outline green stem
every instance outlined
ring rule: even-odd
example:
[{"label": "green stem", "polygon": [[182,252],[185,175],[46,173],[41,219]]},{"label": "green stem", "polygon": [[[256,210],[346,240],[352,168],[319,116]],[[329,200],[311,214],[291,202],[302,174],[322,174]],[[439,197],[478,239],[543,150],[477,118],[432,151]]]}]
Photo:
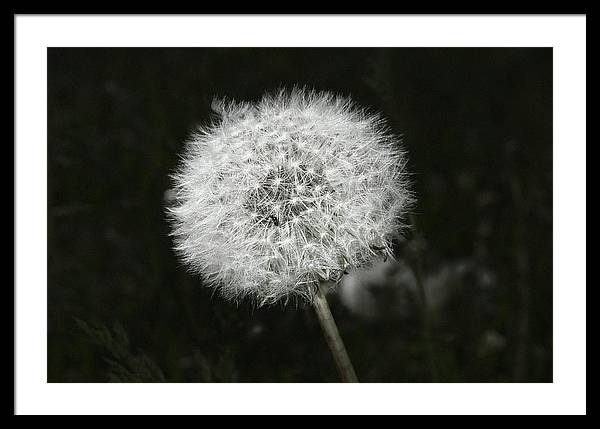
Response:
[{"label": "green stem", "polygon": [[343,382],[358,382],[356,374],[338,330],[337,326],[331,312],[321,285],[317,289],[313,302],[313,306],[317,315],[326,340],[333,356],[340,376]]}]

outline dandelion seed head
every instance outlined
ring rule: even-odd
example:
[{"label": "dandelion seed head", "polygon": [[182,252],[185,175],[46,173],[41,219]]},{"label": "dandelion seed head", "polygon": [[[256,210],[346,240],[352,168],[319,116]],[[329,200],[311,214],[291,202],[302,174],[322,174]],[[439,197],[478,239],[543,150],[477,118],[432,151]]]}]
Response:
[{"label": "dandelion seed head", "polygon": [[219,120],[195,132],[188,141],[184,155],[173,177],[174,197],[168,209],[175,249],[190,270],[203,276],[206,284],[219,290],[225,297],[236,301],[248,297],[260,306],[281,301],[311,299],[319,282],[337,282],[349,266],[360,267],[385,257],[392,257],[391,242],[404,229],[403,218],[412,201],[405,170],[406,158],[398,138],[387,132],[380,117],[357,107],[350,100],[327,93],[295,89],[265,96],[256,104],[215,101],[212,108],[219,113]]}]

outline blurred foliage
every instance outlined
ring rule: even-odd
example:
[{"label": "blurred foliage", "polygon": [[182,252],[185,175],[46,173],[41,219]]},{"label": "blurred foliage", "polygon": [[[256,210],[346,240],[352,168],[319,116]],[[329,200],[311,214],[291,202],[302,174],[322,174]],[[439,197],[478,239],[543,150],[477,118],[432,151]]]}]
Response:
[{"label": "blurred foliage", "polygon": [[165,380],[161,370],[157,367],[155,363],[143,353],[136,355],[130,351],[130,345],[128,337],[122,326],[116,321],[112,331],[104,326],[92,327],[84,321],[77,319],[74,320],[84,333],[87,334],[94,343],[102,347],[109,353],[110,357],[106,357],[105,360],[109,368],[108,373],[110,381],[117,382],[164,382]]},{"label": "blurred foliage", "polygon": [[[334,294],[329,301],[360,379],[369,382],[423,382],[432,381],[431,349],[438,382],[552,382],[552,49],[236,49],[125,49],[49,48],[48,53],[48,382],[156,381],[187,382],[336,382],[339,378],[311,308],[252,308],[247,303],[236,307],[213,294],[179,264],[172,251],[164,210],[164,196],[170,185],[168,175],[177,162],[183,141],[193,127],[211,119],[210,102],[215,95],[255,101],[266,91],[294,84],[351,95],[357,102],[384,113],[393,131],[404,136],[418,204],[413,214],[419,227],[397,246],[398,259],[417,260],[424,276],[437,275],[437,290],[445,291],[444,305],[431,308],[431,345],[424,334],[422,312],[417,302],[403,318],[364,319],[354,313]],[[454,267],[459,259],[469,266],[457,275]],[[495,280],[483,283],[481,271]]]}]

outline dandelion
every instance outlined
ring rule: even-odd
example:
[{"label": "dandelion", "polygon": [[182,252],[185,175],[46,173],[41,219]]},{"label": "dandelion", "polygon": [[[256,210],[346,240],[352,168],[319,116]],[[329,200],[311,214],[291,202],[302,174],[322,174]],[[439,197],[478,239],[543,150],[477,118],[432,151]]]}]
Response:
[{"label": "dandelion", "polygon": [[173,176],[175,194],[169,210],[176,250],[190,270],[201,275],[205,283],[233,301],[249,298],[259,305],[293,301],[319,303],[326,285],[337,285],[345,273],[393,255],[391,243],[403,229],[403,217],[411,201],[405,169],[406,159],[397,138],[388,132],[381,117],[357,107],[351,100],[327,93],[295,89],[264,96],[257,104],[213,101],[213,108],[219,115],[219,120],[192,133],[180,164]]}]

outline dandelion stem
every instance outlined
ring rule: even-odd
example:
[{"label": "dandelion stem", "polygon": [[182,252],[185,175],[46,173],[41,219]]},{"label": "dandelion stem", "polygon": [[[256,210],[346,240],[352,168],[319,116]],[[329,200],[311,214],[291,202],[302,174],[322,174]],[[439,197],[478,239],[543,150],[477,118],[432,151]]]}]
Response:
[{"label": "dandelion stem", "polygon": [[327,342],[335,361],[338,371],[343,382],[358,382],[356,374],[338,330],[337,326],[331,312],[325,295],[320,284],[317,290],[313,302],[313,304]]}]

